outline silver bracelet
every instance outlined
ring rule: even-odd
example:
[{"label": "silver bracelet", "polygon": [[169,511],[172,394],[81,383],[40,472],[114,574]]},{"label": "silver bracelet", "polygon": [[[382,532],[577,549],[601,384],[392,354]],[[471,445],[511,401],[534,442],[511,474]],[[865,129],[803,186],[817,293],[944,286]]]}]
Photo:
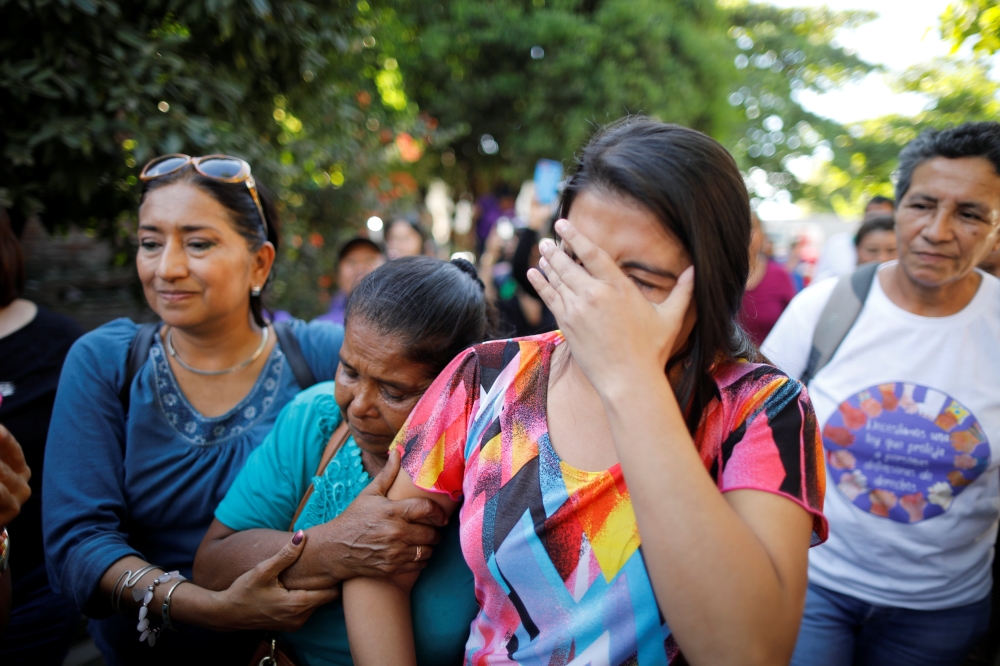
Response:
[{"label": "silver bracelet", "polygon": [[141,598],[142,602],[138,615],[139,620],[137,626],[137,630],[140,634],[139,641],[148,643],[151,647],[155,645],[158,636],[166,624],[165,623],[159,627],[151,628],[148,616],[148,607],[154,596],[156,587],[172,580],[179,580],[168,593],[164,600],[164,606],[169,612],[169,601],[171,593],[180,583],[186,580],[177,570],[160,575],[145,590],[138,588],[133,592],[133,596],[137,601]]},{"label": "silver bracelet", "polygon": [[[119,583],[124,578],[124,583],[118,592],[113,607],[116,612],[120,614],[121,597],[126,588],[133,588],[145,574],[160,567],[153,565],[147,565],[134,573],[130,570],[126,570],[119,578]],[[136,598],[136,589],[133,592],[133,598],[137,603],[142,597],[142,593]],[[141,592],[141,587],[137,590]]]},{"label": "silver bracelet", "polygon": [[172,594],[179,585],[187,581],[182,577],[178,582],[173,585],[167,593],[162,604],[161,611],[161,619],[164,627],[176,632],[177,630],[172,623],[170,616]]}]

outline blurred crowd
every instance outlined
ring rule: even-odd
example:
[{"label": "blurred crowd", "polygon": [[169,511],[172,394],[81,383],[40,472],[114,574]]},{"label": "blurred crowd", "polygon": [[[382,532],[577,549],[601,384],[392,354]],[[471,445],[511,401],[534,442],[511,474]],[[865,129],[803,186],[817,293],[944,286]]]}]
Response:
[{"label": "blurred crowd", "polygon": [[6,216],[0,220],[0,647],[0,664],[61,664],[82,620],[108,663],[449,664],[507,663],[891,665],[994,663],[1000,638],[991,610],[1000,496],[1000,346],[1000,123],[971,123],[920,135],[901,152],[895,198],[872,197],[854,231],[831,235],[817,253],[798,238],[779,261],[766,225],[751,209],[743,178],[727,151],[705,134],[634,116],[597,132],[565,179],[560,165],[544,161],[518,190],[503,184],[476,199],[469,253],[436,244],[420,210],[404,211],[374,233],[363,227],[339,247],[329,310],[306,323],[298,313],[269,309],[266,292],[282,235],[274,198],[239,157],[164,155],[143,167],[136,268],[156,324],[119,319],[85,334],[71,319],[23,299],[24,259]]}]

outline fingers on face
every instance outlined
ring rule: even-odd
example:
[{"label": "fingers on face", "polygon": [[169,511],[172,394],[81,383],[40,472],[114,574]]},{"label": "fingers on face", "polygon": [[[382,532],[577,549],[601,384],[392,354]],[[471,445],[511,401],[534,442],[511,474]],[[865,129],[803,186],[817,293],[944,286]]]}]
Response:
[{"label": "fingers on face", "polygon": [[563,305],[561,297],[542,272],[537,269],[533,268],[528,271],[527,276],[530,282],[545,304],[555,315],[557,319],[562,315],[563,309]]},{"label": "fingers on face", "polygon": [[620,270],[609,255],[583,234],[578,231],[568,220],[563,219],[557,221],[555,225],[556,230],[589,274],[599,279],[609,280],[622,275]]}]

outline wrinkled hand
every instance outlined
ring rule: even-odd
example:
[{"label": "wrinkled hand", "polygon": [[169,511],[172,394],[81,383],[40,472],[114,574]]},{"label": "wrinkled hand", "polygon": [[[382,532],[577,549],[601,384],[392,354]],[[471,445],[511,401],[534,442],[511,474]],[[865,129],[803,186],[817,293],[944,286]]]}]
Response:
[{"label": "wrinkled hand", "polygon": [[566,220],[558,220],[555,229],[582,264],[578,264],[552,241],[543,241],[540,246],[542,257],[540,264],[543,273],[535,269],[529,271],[528,278],[555,317],[572,350],[574,359],[598,391],[636,380],[637,375],[654,371],[662,372],[670,358],[685,341],[680,338],[684,328],[693,324],[694,314],[691,305],[694,282],[694,266],[683,271],[666,300],[658,304],[649,302],[608,254],[584,236]]},{"label": "wrinkled hand", "polygon": [[259,564],[236,579],[227,590],[217,593],[221,602],[222,626],[229,629],[257,629],[283,631],[294,631],[302,626],[316,608],[339,598],[341,593],[339,586],[328,590],[288,590],[280,583],[279,575],[298,559],[305,545],[306,535],[300,530],[282,548],[277,554]]},{"label": "wrinkled hand", "polygon": [[423,569],[441,535],[436,528],[447,524],[447,518],[439,505],[429,499],[415,498],[398,501],[389,500],[386,496],[393,483],[400,468],[400,454],[394,449],[383,469],[339,517],[317,528],[325,547],[329,545],[330,565],[339,580],[362,576],[375,577],[414,572]]},{"label": "wrinkled hand", "polygon": [[31,476],[31,472],[26,463],[21,447],[13,436],[4,426],[0,425],[0,529],[9,524],[18,514],[21,508],[31,495],[31,491],[28,482]]}]

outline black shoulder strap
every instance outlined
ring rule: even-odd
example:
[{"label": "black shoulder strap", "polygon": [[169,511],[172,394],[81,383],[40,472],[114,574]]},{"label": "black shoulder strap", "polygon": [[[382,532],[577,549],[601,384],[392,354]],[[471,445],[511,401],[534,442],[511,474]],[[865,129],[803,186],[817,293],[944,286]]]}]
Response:
[{"label": "black shoulder strap", "polygon": [[137,330],[130,344],[128,352],[125,379],[120,389],[119,396],[123,408],[123,412],[126,416],[129,411],[131,386],[138,372],[147,359],[156,334],[163,323],[158,322],[141,324]]},{"label": "black shoulder strap", "polygon": [[799,380],[805,385],[829,362],[853,326],[863,307],[880,264],[873,262],[861,266],[852,273],[840,278],[822,312],[814,331],[810,353],[806,368]]},{"label": "black shoulder strap", "polygon": [[273,328],[295,378],[301,389],[305,389],[317,383],[314,375],[305,359],[298,341],[288,322],[278,322],[273,324]]}]

